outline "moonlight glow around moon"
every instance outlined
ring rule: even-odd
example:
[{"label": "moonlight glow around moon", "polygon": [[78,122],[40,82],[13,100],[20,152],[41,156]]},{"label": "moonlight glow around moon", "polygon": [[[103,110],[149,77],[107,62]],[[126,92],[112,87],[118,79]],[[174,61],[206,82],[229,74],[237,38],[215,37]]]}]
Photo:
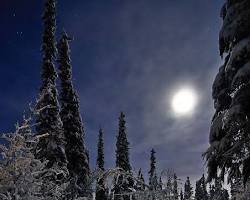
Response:
[{"label": "moonlight glow around moon", "polygon": [[192,89],[184,88],[182,89],[181,89],[175,93],[172,99],[172,101],[171,105],[173,110],[175,114],[183,116],[185,115],[192,114],[194,110],[197,103],[197,96],[195,92]]}]

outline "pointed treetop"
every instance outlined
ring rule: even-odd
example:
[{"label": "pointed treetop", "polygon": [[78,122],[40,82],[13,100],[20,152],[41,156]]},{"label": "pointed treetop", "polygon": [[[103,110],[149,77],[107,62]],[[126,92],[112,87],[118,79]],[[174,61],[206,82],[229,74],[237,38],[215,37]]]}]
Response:
[{"label": "pointed treetop", "polygon": [[116,167],[122,168],[124,170],[128,172],[129,170],[130,172],[132,168],[131,167],[129,157],[129,143],[127,137],[126,130],[126,126],[125,115],[122,111],[119,118],[119,130],[117,138],[116,147]]},{"label": "pointed treetop", "polygon": [[42,51],[43,55],[42,74],[42,85],[40,89],[40,91],[41,91],[48,86],[46,85],[50,82],[54,85],[57,77],[57,74],[54,65],[54,60],[56,56],[57,52],[55,35],[56,29],[56,0],[47,0],[45,3],[45,8],[43,16],[44,29],[42,41]]},{"label": "pointed treetop", "polygon": [[153,148],[151,151],[150,159],[150,163],[149,178],[149,185],[151,190],[156,190],[158,187],[158,182],[156,170],[156,160],[155,153],[156,153]]},{"label": "pointed treetop", "polygon": [[103,130],[100,128],[99,130],[98,143],[97,161],[97,168],[103,170],[104,172],[104,147],[103,134]]}]

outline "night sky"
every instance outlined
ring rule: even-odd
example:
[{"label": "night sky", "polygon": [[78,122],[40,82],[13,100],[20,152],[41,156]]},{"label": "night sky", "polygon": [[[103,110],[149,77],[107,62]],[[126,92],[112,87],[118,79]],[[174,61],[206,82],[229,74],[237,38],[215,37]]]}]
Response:
[{"label": "night sky", "polygon": [[[131,161],[134,169],[143,168],[144,173],[148,173],[149,163],[149,152],[151,148],[156,148],[158,169],[173,168],[182,179],[188,175],[193,179],[199,178],[205,169],[201,155],[206,149],[208,142],[209,125],[213,114],[213,104],[211,96],[211,88],[214,77],[221,62],[218,51],[218,34],[221,26],[220,11],[223,0],[104,0],[60,0],[58,4],[58,21],[57,38],[64,28],[75,40],[71,43],[74,84],[80,96],[81,108],[86,134],[86,142],[90,152],[92,168],[95,164],[97,135],[100,126],[104,128],[105,137],[106,167],[114,167],[115,143],[118,127],[118,118],[120,111],[125,111],[127,122],[127,129],[131,150]],[[1,0],[0,13],[0,22],[1,26],[0,37],[0,132],[13,132],[16,121],[21,119],[30,102],[34,102],[37,96],[40,82],[41,58],[40,48],[41,44],[42,24],[41,18],[43,6],[43,0]],[[198,92],[200,99],[193,116],[177,117],[173,115],[169,102],[174,91],[184,85],[190,85]]]}]

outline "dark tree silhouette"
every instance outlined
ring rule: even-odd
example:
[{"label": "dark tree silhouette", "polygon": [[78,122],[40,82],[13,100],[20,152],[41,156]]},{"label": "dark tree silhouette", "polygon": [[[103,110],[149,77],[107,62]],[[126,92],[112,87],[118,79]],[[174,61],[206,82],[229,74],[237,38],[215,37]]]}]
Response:
[{"label": "dark tree silhouette", "polygon": [[[129,155],[129,143],[127,138],[126,127],[125,115],[122,111],[119,118],[119,130],[117,138],[116,147],[116,167],[121,169],[125,171],[129,176],[129,173],[132,177]],[[131,192],[134,186],[134,182],[132,178],[129,178],[121,175],[121,176],[115,178],[115,182],[113,190],[113,192],[115,196],[115,200],[119,200],[121,199],[128,200],[130,199],[129,195],[122,195],[125,193]]]},{"label": "dark tree silhouette", "polygon": [[156,167],[156,159],[155,155],[156,153],[154,149],[152,149],[151,152],[150,159],[150,163],[149,178],[149,184],[150,190],[157,190],[158,184],[157,176]]},{"label": "dark tree silhouette", "polygon": [[71,39],[67,36],[66,32],[64,32],[58,44],[58,48],[59,56],[58,61],[59,67],[59,76],[61,85],[60,96],[61,110],[60,115],[63,123],[63,127],[66,144],[65,149],[68,160],[68,168],[72,178],[76,180],[77,187],[82,189],[78,191],[80,196],[86,196],[85,188],[88,188],[89,176],[90,171],[88,157],[87,152],[84,141],[84,132],[80,112],[79,99],[77,94],[73,86],[72,79],[72,67],[70,61],[70,51],[69,42]]},{"label": "dark tree silhouette", "polygon": [[[99,131],[98,141],[97,150],[98,148],[97,155],[97,169],[103,172],[104,172],[105,168],[104,167],[104,144],[103,135],[103,131],[101,128]],[[96,200],[106,200],[108,199],[107,194],[107,188],[106,190],[103,178],[101,178],[97,180],[96,191]]]},{"label": "dark tree silhouette", "polygon": [[220,55],[225,57],[224,63],[220,68],[213,85],[213,98],[216,111],[212,121],[212,124],[210,134],[210,146],[205,155],[208,162],[208,181],[217,177],[219,171],[222,179],[223,179],[227,170],[229,173],[228,179],[231,183],[236,179],[243,178],[243,182],[246,183],[250,174],[250,157],[249,153],[250,147],[250,125],[249,121],[250,113],[250,62],[250,28],[250,4],[249,0],[227,0],[222,9],[221,16],[223,20],[223,26],[220,33]]},{"label": "dark tree silhouette", "polygon": [[190,200],[193,194],[193,189],[191,185],[189,177],[188,176],[184,186],[184,199],[186,200]]},{"label": "dark tree silhouette", "polygon": [[177,176],[178,175],[174,174],[173,188],[173,192],[174,198],[176,200],[178,200],[178,195],[179,197],[178,192],[178,183]]},{"label": "dark tree silhouette", "polygon": [[57,76],[54,65],[54,62],[56,54],[56,44],[55,40],[56,20],[56,4],[55,0],[47,0],[45,4],[45,10],[43,16],[44,28],[42,48],[43,55],[42,70],[42,84],[40,89],[40,93],[35,107],[36,115],[36,131],[40,138],[39,142],[36,149],[36,157],[40,159],[49,161],[48,165],[49,167],[56,163],[60,163],[60,165],[66,165],[67,161],[64,149],[64,136],[62,126],[62,124],[59,113],[59,106],[57,98],[57,92],[55,83]]},{"label": "dark tree silhouette", "polygon": [[197,200],[208,200],[208,194],[207,192],[205,178],[203,173],[202,179],[201,177],[196,183],[195,195],[195,199]]},{"label": "dark tree silhouette", "polygon": [[145,191],[146,187],[145,186],[145,180],[141,169],[139,169],[139,173],[138,171],[136,186],[135,187],[136,191]]}]

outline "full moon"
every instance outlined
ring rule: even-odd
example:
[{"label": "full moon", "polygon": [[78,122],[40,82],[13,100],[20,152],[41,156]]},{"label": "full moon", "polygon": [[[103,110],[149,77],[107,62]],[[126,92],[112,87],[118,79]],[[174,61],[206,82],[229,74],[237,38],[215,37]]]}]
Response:
[{"label": "full moon", "polygon": [[197,103],[197,96],[194,90],[193,90],[189,88],[183,88],[179,90],[174,94],[174,95],[172,99],[172,103],[171,105],[173,110],[175,114],[180,115],[185,115],[192,114]]}]

